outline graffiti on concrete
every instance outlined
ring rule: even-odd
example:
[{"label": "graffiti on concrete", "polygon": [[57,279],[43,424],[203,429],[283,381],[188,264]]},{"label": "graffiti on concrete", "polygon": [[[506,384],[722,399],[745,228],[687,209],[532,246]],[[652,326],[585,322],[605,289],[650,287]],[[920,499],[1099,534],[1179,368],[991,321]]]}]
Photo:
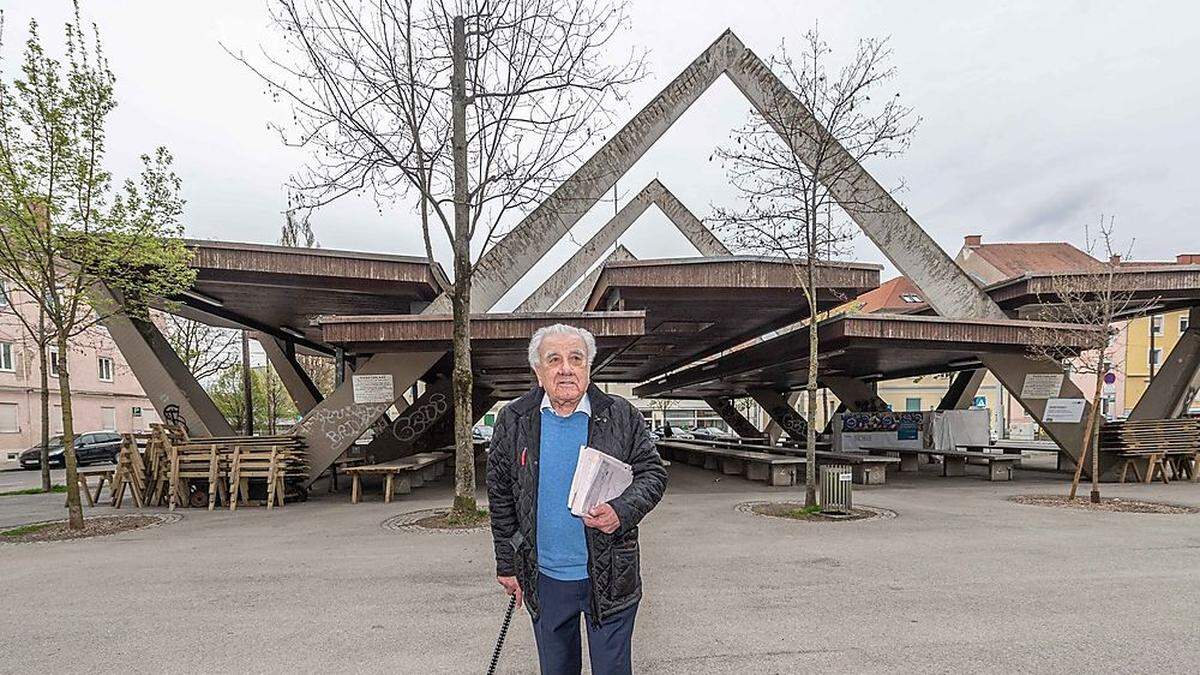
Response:
[{"label": "graffiti on concrete", "polygon": [[446,414],[450,407],[450,402],[445,394],[439,392],[431,394],[424,403],[416,404],[408,408],[397,418],[392,427],[393,436],[402,443],[411,443],[427,431]]},{"label": "graffiti on concrete", "polygon": [[336,447],[346,442],[354,442],[390,405],[385,403],[363,404],[350,404],[339,408],[323,410],[315,410],[297,426],[297,430],[305,436],[310,436],[315,433],[323,433],[331,444]]}]

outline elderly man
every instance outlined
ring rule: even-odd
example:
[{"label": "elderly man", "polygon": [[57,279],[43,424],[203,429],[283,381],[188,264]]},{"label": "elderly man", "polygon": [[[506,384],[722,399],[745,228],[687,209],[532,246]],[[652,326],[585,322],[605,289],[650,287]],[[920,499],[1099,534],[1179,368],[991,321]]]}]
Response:
[{"label": "elderly man", "polygon": [[[531,338],[528,355],[539,385],[500,411],[489,451],[487,481],[498,583],[531,613],[542,674],[580,673],[582,656],[579,622],[581,612],[586,618],[591,671],[599,675],[631,672],[631,640],[636,610],[642,594],[639,566],[638,523],[661,499],[668,477],[641,415],[630,403],[590,385],[590,368],[597,352],[594,337],[586,330],[561,324],[541,328]],[[632,466],[633,482],[619,497],[598,506],[582,519],[573,515],[566,504],[581,445],[598,449]]]}]

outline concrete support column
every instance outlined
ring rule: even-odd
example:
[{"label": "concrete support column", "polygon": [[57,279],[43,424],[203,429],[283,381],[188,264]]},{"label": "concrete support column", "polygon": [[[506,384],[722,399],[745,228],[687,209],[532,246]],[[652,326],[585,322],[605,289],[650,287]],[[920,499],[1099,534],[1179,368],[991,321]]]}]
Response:
[{"label": "concrete support column", "polygon": [[[772,418],[768,417],[768,422],[764,430],[771,445],[777,444],[783,433],[783,428]],[[793,392],[787,396],[787,404],[789,408],[794,409],[800,397],[800,392]]]},{"label": "concrete support column", "polygon": [[798,440],[806,439],[807,429],[807,421],[788,403],[788,399],[781,393],[770,390],[752,390],[747,392],[781,428],[788,433],[791,438]]},{"label": "concrete support column", "polygon": [[961,371],[955,375],[946,393],[937,406],[936,410],[964,410],[970,408],[982,382],[987,373],[986,369],[978,368],[977,369]]},{"label": "concrete support column", "polygon": [[234,432],[227,420],[173,349],[165,337],[152,322],[134,319],[117,312],[102,321],[161,419],[167,419],[165,411],[169,406],[176,406],[191,435],[196,437],[215,436],[233,436]]},{"label": "concrete support column", "polygon": [[556,312],[576,312],[583,311],[587,303],[599,277],[606,263],[636,260],[635,256],[626,248],[622,245],[618,245],[616,249],[599,265],[586,276],[551,309]]},{"label": "concrete support column", "polygon": [[1188,328],[1168,356],[1161,364],[1152,381],[1129,415],[1130,420],[1169,419],[1180,417],[1186,411],[1200,389],[1200,307],[1192,307],[1189,312]]},{"label": "concrete support column", "polygon": [[305,439],[308,454],[310,483],[371,426],[375,424],[393,404],[404,405],[403,394],[443,356],[444,352],[412,352],[404,353],[376,354],[358,365],[355,375],[390,374],[393,379],[393,401],[365,403],[354,402],[353,377],[348,378],[309,412],[296,427],[295,432]]},{"label": "concrete support column", "polygon": [[729,426],[733,431],[743,438],[760,438],[764,435],[741,412],[737,410],[732,398],[712,397],[707,397],[703,399]]},{"label": "concrete support column", "polygon": [[[980,356],[985,367],[994,374],[1022,407],[1060,447],[1074,462],[1078,461],[1084,446],[1084,429],[1091,406],[1086,397],[1074,384],[1058,364],[1018,354],[994,354]],[[1048,398],[1075,398],[1086,400],[1080,423],[1052,423],[1042,421]],[[1046,398],[1035,398],[1023,396],[1026,380],[1030,375],[1062,375],[1062,382],[1056,395]],[[1103,477],[1113,472],[1119,462],[1103,452],[1100,456],[1100,472]],[[1091,461],[1085,462],[1084,473],[1089,475]]]},{"label": "concrete support column", "polygon": [[313,409],[322,398],[320,391],[296,359],[294,343],[286,342],[262,333],[255,333],[254,337],[262,346],[270,363],[280,378],[285,388],[301,415],[306,414]]},{"label": "concrete support column", "polygon": [[834,376],[822,378],[822,384],[833,392],[849,412],[869,412],[886,411],[889,407],[877,394],[874,385],[852,377]]}]

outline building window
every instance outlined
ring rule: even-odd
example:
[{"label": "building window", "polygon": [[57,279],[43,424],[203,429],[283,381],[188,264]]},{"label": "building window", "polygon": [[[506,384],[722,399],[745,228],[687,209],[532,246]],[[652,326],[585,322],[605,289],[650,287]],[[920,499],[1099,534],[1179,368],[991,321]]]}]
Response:
[{"label": "building window", "polygon": [[1185,313],[1179,317],[1179,330],[1181,334],[1187,330],[1189,326],[1189,317],[1187,313]]},{"label": "building window", "polygon": [[99,380],[105,382],[113,382],[113,360],[109,357],[104,357],[102,356],[98,358],[98,364]]},{"label": "building window", "polygon": [[15,372],[13,361],[13,356],[12,352],[13,344],[6,342],[0,342],[0,371],[11,372]]},{"label": "building window", "polygon": [[1160,363],[1162,350],[1159,348],[1155,348],[1150,350],[1149,359],[1151,366],[1158,366]]},{"label": "building window", "polygon": [[59,355],[57,349],[51,349],[49,353],[50,372],[49,373],[50,377],[59,377]]},{"label": "building window", "polygon": [[905,410],[910,412],[915,411],[921,411],[921,399],[918,397],[909,397],[905,399]]},{"label": "building window", "polygon": [[14,403],[0,403],[0,433],[20,433],[19,416],[18,404]]},{"label": "building window", "polygon": [[9,288],[6,280],[0,278],[0,308],[8,307],[10,303],[8,298]]},{"label": "building window", "polygon": [[1152,335],[1163,335],[1163,315],[1158,315],[1151,317],[1151,325],[1150,330]]},{"label": "building window", "polygon": [[106,431],[116,431],[116,411],[114,407],[101,407],[101,419],[102,429]]},{"label": "building window", "polygon": [[901,298],[903,302],[912,304],[919,303],[923,302],[922,298],[918,295],[908,293],[910,294],[902,294]]}]

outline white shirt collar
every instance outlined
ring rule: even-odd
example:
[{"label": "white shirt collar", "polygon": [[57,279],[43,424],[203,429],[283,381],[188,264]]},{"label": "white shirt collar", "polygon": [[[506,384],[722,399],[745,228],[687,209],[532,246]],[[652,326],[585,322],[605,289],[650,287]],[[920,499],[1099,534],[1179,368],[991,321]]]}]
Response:
[{"label": "white shirt collar", "polygon": [[[592,410],[588,393],[586,391],[573,412],[581,412],[589,417],[591,416]],[[547,393],[544,393],[541,405],[541,410],[548,410],[557,415],[557,411],[555,411]],[[564,417],[570,417],[568,415]]]}]

